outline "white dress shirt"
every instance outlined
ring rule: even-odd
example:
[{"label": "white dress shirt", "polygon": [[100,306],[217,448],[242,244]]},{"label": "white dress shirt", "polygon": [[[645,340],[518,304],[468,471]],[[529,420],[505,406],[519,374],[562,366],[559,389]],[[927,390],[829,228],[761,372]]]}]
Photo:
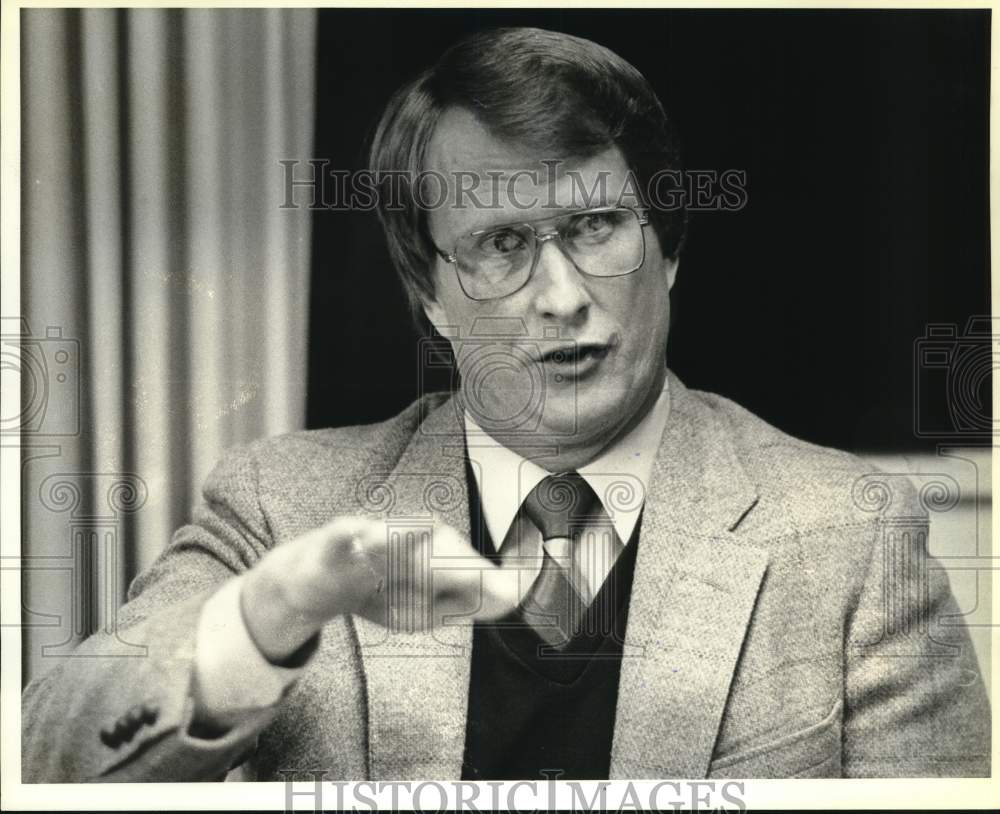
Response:
[{"label": "white dress shirt", "polygon": [[[205,602],[197,631],[195,666],[199,702],[217,722],[233,724],[240,714],[277,703],[304,667],[286,668],[269,663],[255,646],[245,626],[239,602],[244,577],[236,577]],[[626,436],[578,471],[598,496],[602,509],[588,528],[586,524],[574,554],[589,600],[595,596],[633,532],[638,521],[669,410],[667,384],[651,410]],[[482,515],[501,558],[501,568],[516,585],[522,599],[538,575],[542,562],[541,532],[519,510],[524,499],[550,472],[537,463],[542,457],[526,458],[495,441],[466,414],[466,448],[479,492]]]},{"label": "white dress shirt", "polygon": [[[587,602],[596,595],[621,552],[630,539],[640,516],[654,461],[668,416],[669,397],[665,386],[653,407],[631,431],[595,459],[576,470],[597,494],[602,510],[594,524],[584,526],[580,541],[575,548],[576,566],[583,578]],[[539,464],[545,456],[526,458],[496,441],[465,414],[467,452],[478,487],[483,518],[501,557],[501,568],[510,572],[518,583],[518,595],[523,598],[539,573],[543,559],[541,532],[519,511],[525,498],[538,484],[552,473]],[[608,520],[615,533],[608,533]]]}]

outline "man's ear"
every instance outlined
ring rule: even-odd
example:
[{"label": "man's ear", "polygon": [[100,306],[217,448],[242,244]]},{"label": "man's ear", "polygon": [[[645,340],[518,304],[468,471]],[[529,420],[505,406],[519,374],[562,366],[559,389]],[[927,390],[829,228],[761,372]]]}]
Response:
[{"label": "man's ear", "polygon": [[445,312],[441,305],[436,301],[430,301],[421,298],[421,306],[427,318],[433,326],[442,336],[446,336],[449,332],[441,330],[449,323]]}]

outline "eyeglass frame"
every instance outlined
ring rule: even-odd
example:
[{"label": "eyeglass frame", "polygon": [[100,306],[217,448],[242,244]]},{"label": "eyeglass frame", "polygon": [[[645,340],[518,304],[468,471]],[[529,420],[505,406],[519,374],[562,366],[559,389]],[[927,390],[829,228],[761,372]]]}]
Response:
[{"label": "eyeglass frame", "polygon": [[[588,277],[599,278],[614,278],[626,276],[639,270],[645,262],[646,250],[645,232],[641,228],[650,224],[648,209],[617,205],[586,208],[528,221],[516,221],[498,224],[481,229],[462,235],[459,240],[468,237],[475,237],[499,229],[522,226],[529,228],[534,235],[535,247],[531,267],[525,281],[511,292],[493,297],[481,298],[472,297],[465,289],[459,271],[457,254],[458,244],[452,253],[448,253],[434,245],[435,250],[441,259],[455,268],[456,278],[463,293],[469,299],[476,302],[487,302],[501,299],[514,295],[528,285],[535,273],[543,244],[551,239],[557,239],[563,254],[578,272]],[[642,237],[642,254],[637,265],[629,271],[616,274],[600,275],[588,273],[579,267],[563,242],[563,236],[558,229],[549,233],[539,234],[534,224],[558,220],[578,215],[594,214],[624,210],[632,212],[639,224]]]}]

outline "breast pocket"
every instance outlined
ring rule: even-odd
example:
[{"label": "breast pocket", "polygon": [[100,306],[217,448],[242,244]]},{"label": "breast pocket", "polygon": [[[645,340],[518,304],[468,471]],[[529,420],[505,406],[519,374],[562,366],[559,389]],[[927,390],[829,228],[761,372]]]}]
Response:
[{"label": "breast pocket", "polygon": [[842,702],[838,701],[829,714],[815,724],[757,745],[728,754],[721,755],[711,763],[708,777],[713,778],[784,778],[841,777],[841,718]]}]

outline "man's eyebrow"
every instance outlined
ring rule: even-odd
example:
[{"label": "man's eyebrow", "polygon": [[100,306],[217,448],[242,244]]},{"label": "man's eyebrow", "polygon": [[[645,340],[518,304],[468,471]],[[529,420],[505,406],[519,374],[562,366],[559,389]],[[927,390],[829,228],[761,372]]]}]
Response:
[{"label": "man's eyebrow", "polygon": [[480,217],[472,219],[458,233],[458,237],[502,227],[519,225],[528,223],[532,224],[554,219],[572,213],[615,205],[614,202],[603,203],[599,202],[586,206],[575,205],[571,206],[552,205],[544,204],[539,211],[544,214],[525,212],[519,217],[511,211],[504,211],[482,212]]},{"label": "man's eyebrow", "polygon": [[497,212],[481,212],[477,217],[473,217],[459,228],[455,232],[449,239],[455,241],[472,234],[512,225],[516,225],[526,222],[526,218],[517,218],[506,212],[495,211]]}]

